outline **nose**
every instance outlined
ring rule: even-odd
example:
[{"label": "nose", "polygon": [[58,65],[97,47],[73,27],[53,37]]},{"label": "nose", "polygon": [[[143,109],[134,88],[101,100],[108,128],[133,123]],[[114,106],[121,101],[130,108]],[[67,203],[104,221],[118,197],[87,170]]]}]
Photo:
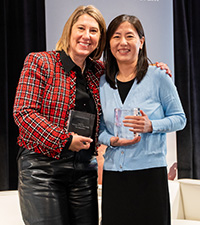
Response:
[{"label": "nose", "polygon": [[90,34],[89,29],[85,29],[83,33],[83,38],[87,38],[86,39],[90,38]]},{"label": "nose", "polygon": [[121,45],[127,45],[127,41],[125,37],[121,37],[120,42]]}]

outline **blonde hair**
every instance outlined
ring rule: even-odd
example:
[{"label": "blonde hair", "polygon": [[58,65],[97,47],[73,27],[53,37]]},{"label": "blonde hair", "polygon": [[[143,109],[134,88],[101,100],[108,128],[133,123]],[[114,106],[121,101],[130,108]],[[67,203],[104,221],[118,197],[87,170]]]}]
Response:
[{"label": "blonde hair", "polygon": [[87,5],[89,6],[80,6],[77,8],[75,10],[71,15],[67,21],[64,27],[61,37],[57,43],[56,46],[56,50],[60,51],[63,50],[68,54],[68,48],[69,50],[71,31],[73,26],[77,21],[80,16],[84,14],[87,14],[92,17],[96,20],[99,26],[100,30],[100,38],[98,46],[90,55],[91,58],[95,59],[95,60],[100,58],[104,49],[106,41],[106,24],[104,19],[101,13],[98,9],[91,5]]}]

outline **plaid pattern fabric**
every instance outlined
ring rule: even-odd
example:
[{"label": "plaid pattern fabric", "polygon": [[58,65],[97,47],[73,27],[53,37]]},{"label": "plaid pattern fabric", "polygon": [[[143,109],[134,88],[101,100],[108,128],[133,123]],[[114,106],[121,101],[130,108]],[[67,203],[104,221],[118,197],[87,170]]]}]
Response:
[{"label": "plaid pattern fabric", "polygon": [[[60,154],[70,135],[66,128],[69,112],[69,110],[75,108],[76,86],[76,75],[74,71],[70,71],[69,73],[65,73],[60,57],[60,53],[55,51],[31,53],[26,57],[19,81],[15,98],[13,116],[14,114],[14,119],[19,128],[18,144],[30,150],[58,159],[60,158]],[[86,71],[86,78],[97,108],[96,144],[99,128],[99,116],[101,108],[100,106],[99,91],[99,81],[100,77],[104,72],[104,65],[99,61],[95,61],[91,60],[92,66]]]}]

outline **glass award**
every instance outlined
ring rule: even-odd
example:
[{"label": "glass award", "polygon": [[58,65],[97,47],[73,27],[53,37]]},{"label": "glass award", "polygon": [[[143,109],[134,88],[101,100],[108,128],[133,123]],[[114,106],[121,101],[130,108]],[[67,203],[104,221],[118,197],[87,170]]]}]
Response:
[{"label": "glass award", "polygon": [[121,139],[129,139],[129,140],[133,139],[140,134],[136,133],[134,133],[128,129],[130,129],[130,127],[125,127],[123,123],[123,121],[125,118],[125,116],[140,116],[140,110],[139,108],[129,109],[125,109],[115,108],[114,111],[115,118],[114,129],[114,134],[115,136],[120,138]]}]

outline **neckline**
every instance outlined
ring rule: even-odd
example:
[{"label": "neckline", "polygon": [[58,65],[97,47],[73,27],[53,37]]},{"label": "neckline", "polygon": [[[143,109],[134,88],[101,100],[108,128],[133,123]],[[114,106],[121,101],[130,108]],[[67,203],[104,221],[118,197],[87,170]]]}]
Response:
[{"label": "neckline", "polygon": [[120,81],[117,79],[118,84],[119,83],[126,84],[134,82],[135,78],[135,77],[129,81]]}]

